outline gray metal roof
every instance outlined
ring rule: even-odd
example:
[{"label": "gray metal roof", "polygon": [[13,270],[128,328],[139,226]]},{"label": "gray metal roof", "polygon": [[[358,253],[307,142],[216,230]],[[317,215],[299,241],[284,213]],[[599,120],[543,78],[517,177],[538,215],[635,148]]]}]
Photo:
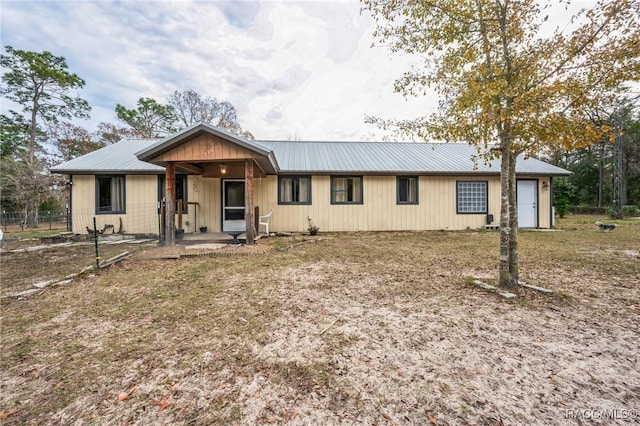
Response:
[{"label": "gray metal roof", "polygon": [[[500,174],[500,160],[494,160],[486,165],[481,158],[474,163],[473,159],[477,154],[476,148],[466,144],[440,143],[337,142],[263,141],[249,141],[242,139],[241,144],[250,144],[256,152],[266,153],[261,167],[267,167],[268,173],[345,174]],[[159,152],[168,148],[167,144],[175,139],[175,136],[167,139],[125,140],[53,167],[52,172],[70,174],[156,174],[164,172],[164,167],[144,161],[139,160],[138,156],[143,158],[152,157]],[[533,175],[569,175],[568,171],[533,158],[525,159],[520,155],[517,164],[517,173]],[[234,144],[239,139],[236,135],[230,135]]]},{"label": "gray metal roof", "polygon": [[164,167],[138,160],[135,153],[157,142],[157,139],[145,139],[141,140],[124,140],[63,163],[51,168],[50,172],[69,174],[99,174],[103,173],[116,174],[157,174],[164,173]]},{"label": "gray metal roof", "polygon": [[[398,143],[376,142],[310,142],[288,141],[260,141],[261,144],[273,150],[282,173],[333,173],[392,174],[405,173],[410,174],[500,174],[500,159],[494,160],[487,164],[479,157],[476,148],[468,144],[448,143]],[[521,155],[518,159],[516,172],[521,174],[544,175],[569,175],[568,171],[533,158],[526,159]],[[474,164],[474,157],[478,158]]]}]

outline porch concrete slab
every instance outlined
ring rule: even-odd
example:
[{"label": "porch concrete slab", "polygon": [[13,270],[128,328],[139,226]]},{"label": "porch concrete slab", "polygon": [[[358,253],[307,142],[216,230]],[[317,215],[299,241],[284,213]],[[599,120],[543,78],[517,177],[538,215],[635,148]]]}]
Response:
[{"label": "porch concrete slab", "polygon": [[219,249],[228,245],[229,244],[213,243],[203,243],[199,244],[194,244],[186,245],[185,248],[187,250],[214,250]]}]

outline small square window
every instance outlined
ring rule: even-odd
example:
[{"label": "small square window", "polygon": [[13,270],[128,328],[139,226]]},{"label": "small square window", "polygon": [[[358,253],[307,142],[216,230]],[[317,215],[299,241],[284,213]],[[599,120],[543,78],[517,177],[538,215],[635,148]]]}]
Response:
[{"label": "small square window", "polygon": [[362,177],[360,176],[356,177],[352,176],[331,176],[331,204],[363,204],[363,192]]},{"label": "small square window", "polygon": [[294,204],[307,205],[311,204],[311,176],[280,176],[279,179],[278,194],[279,204]]},{"label": "small square window", "polygon": [[397,204],[418,204],[418,182],[419,180],[417,176],[397,176]]},{"label": "small square window", "polygon": [[457,205],[457,214],[485,214],[488,210],[488,182],[484,181],[457,181],[456,195]]}]

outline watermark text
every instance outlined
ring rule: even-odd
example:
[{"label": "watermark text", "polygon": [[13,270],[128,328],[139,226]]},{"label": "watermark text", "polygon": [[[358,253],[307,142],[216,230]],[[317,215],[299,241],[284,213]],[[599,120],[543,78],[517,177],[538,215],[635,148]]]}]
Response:
[{"label": "watermark text", "polygon": [[634,420],[639,418],[637,410],[633,409],[565,409],[565,418],[568,419],[601,420]]}]

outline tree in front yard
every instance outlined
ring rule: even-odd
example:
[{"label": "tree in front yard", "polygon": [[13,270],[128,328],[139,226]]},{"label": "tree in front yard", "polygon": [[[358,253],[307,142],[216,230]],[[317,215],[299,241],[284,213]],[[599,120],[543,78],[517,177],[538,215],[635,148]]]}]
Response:
[{"label": "tree in front yard", "polygon": [[[13,142],[9,145],[14,145],[13,157],[5,160],[10,161],[11,173],[6,174],[20,199],[14,200],[23,206],[25,213],[25,223],[30,226],[37,226],[38,206],[49,196],[47,191],[49,176],[45,169],[43,159],[40,155],[40,142],[46,134],[45,127],[58,122],[61,118],[88,118],[90,110],[88,103],[72,93],[86,84],[79,76],[70,72],[65,59],[48,52],[32,52],[5,46],[6,54],[0,55],[0,65],[5,71],[2,77],[1,94],[21,107],[24,116],[14,111],[10,111],[10,116],[3,116],[3,129],[8,131],[15,130],[12,134]],[[20,150],[16,145],[21,145],[26,149]]]},{"label": "tree in front yard", "polygon": [[455,142],[469,142],[477,146],[480,156],[486,158],[501,157],[501,193],[499,280],[501,287],[519,284],[515,160],[520,154],[533,155],[559,145],[569,148],[586,146],[612,134],[612,127],[595,127],[588,118],[588,111],[594,110],[594,105],[609,104],[624,91],[623,83],[640,76],[640,3],[636,0],[599,1],[593,7],[568,18],[566,27],[545,32],[550,6],[565,7],[561,1],[537,2],[533,0],[362,0],[366,8],[372,12],[378,24],[374,36],[393,51],[420,55],[424,63],[406,72],[396,81],[395,90],[404,95],[423,95],[430,87],[440,95],[440,107],[437,113],[412,120],[388,121],[375,118],[370,120],[384,126],[396,126],[403,132]]}]

